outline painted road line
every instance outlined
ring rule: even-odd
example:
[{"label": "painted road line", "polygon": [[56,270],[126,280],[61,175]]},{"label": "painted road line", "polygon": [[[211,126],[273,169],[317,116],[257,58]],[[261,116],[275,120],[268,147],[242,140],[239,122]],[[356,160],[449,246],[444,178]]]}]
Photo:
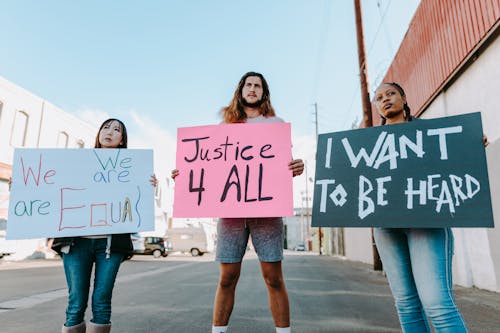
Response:
[{"label": "painted road line", "polygon": [[[0,314],[6,312],[14,311],[14,310],[30,308],[39,304],[51,301],[60,298],[68,296],[67,287],[47,292],[36,294],[18,299],[0,302]],[[186,263],[149,271],[118,277],[116,283],[123,283],[138,280],[148,276],[160,274],[194,265],[197,263]]]}]

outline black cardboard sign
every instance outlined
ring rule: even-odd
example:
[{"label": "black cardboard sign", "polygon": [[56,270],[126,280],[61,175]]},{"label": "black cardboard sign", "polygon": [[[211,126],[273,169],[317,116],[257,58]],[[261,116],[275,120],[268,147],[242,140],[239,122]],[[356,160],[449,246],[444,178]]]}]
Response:
[{"label": "black cardboard sign", "polygon": [[324,134],[319,135],[318,141],[312,222],[313,227],[494,227],[493,218],[483,136],[480,112],[428,120],[419,119],[406,123]]}]

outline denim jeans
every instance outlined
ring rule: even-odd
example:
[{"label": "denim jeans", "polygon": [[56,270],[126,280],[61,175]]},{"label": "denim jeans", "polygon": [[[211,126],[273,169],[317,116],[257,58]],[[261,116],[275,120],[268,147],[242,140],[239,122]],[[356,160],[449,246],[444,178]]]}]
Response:
[{"label": "denim jeans", "polygon": [[467,332],[464,321],[454,301],[452,285],[452,274],[453,238],[452,231],[448,228],[425,229],[411,228],[398,229],[394,228],[375,228],[374,236],[379,252],[394,298],[402,329],[406,333],[414,333],[431,332],[425,315],[429,318],[437,333]]},{"label": "denim jeans", "polygon": [[116,253],[111,253],[109,258],[106,258],[106,253],[107,238],[98,239],[76,238],[75,243],[70,249],[69,254],[63,254],[63,261],[69,293],[68,306],[66,312],[66,327],[77,325],[83,321],[88,301],[92,269],[95,262],[95,268],[92,299],[92,311],[93,317],[91,321],[97,324],[109,324],[111,315],[111,304],[112,292],[117,274],[124,255]]}]

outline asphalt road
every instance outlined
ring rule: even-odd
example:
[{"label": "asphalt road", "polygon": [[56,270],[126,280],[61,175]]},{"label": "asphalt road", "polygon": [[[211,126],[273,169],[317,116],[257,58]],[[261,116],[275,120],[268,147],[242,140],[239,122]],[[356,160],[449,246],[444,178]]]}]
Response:
[{"label": "asphalt road", "polygon": [[[303,253],[288,253],[284,262],[285,277],[289,293],[291,309],[292,331],[306,333],[327,332],[400,332],[395,310],[386,279],[382,273],[373,271],[369,265]],[[210,255],[196,258],[181,255],[158,259],[150,257],[136,257],[122,265],[113,298],[112,332],[135,333],[163,332],[182,333],[210,332],[212,305],[218,274],[218,266]],[[0,332],[33,333],[60,332],[67,300],[67,294],[63,269],[59,260],[41,260],[33,262],[13,263],[0,262]],[[267,293],[260,273],[259,264],[254,254],[248,253],[245,259],[236,295],[236,302],[230,323],[230,332],[246,333],[255,332],[274,332],[274,327],[268,307]],[[462,311],[471,332],[500,332],[500,294],[469,288],[457,288],[457,302]]]}]

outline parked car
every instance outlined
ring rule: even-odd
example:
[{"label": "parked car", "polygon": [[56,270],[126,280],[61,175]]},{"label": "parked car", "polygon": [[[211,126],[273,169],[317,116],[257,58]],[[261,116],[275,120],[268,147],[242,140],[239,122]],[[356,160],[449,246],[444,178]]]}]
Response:
[{"label": "parked car", "polygon": [[132,234],[132,241],[134,250],[134,254],[151,255],[156,258],[169,256],[168,255],[170,251],[171,253],[172,247],[169,239],[165,237],[153,236],[142,236],[138,234]]},{"label": "parked car", "polygon": [[193,256],[201,256],[207,252],[207,240],[205,230],[201,227],[187,227],[185,228],[176,228],[168,229],[167,232],[168,238],[170,239],[172,246],[172,251],[189,252]]},{"label": "parked car", "polygon": [[295,250],[296,251],[305,251],[305,245],[302,243],[300,243],[296,245]]}]

